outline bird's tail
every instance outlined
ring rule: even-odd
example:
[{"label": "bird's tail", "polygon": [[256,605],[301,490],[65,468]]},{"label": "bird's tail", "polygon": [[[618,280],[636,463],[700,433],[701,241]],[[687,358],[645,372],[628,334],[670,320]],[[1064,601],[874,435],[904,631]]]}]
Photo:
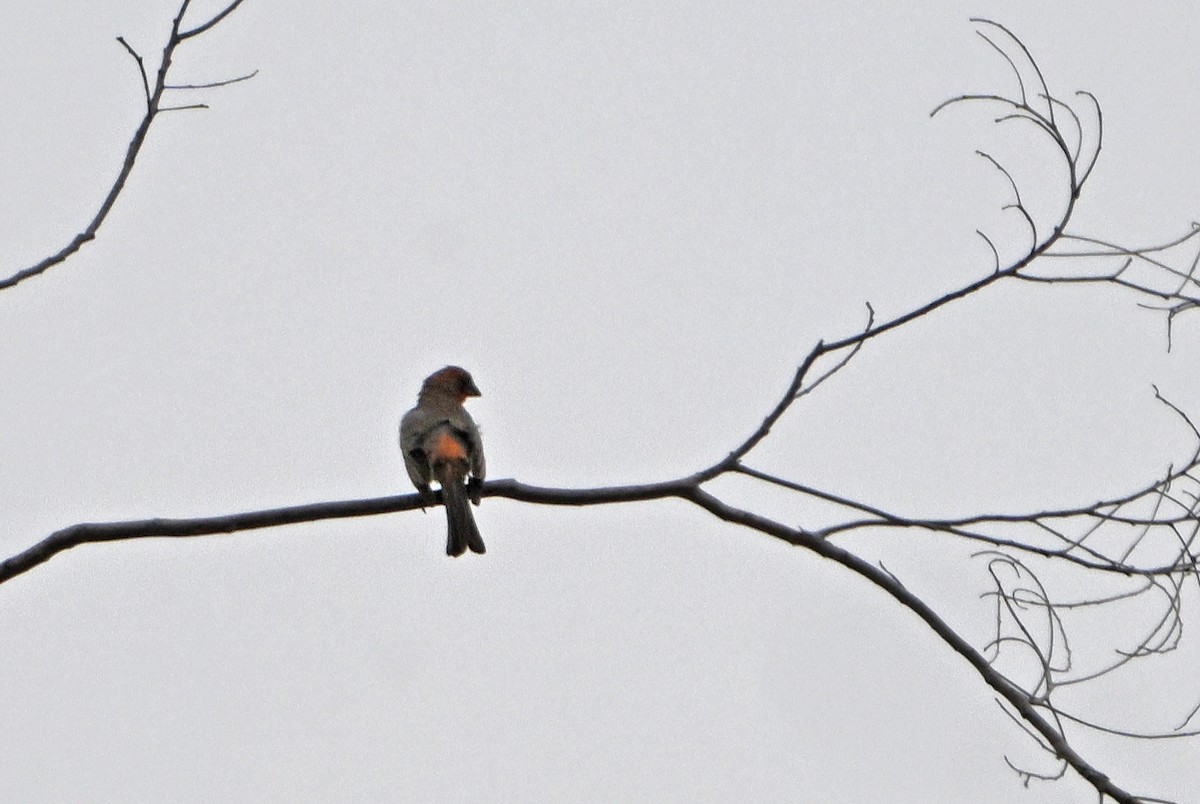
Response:
[{"label": "bird's tail", "polygon": [[470,509],[465,487],[456,473],[447,472],[442,486],[444,505],[446,510],[448,531],[446,553],[450,556],[461,556],[468,548],[475,553],[482,554],[487,551]]}]

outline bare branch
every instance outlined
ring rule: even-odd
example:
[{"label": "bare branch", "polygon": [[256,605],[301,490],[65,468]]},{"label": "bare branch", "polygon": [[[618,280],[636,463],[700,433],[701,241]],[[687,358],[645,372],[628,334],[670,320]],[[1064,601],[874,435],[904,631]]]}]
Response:
[{"label": "bare branch", "polygon": [[[1013,74],[1017,81],[1021,97],[1020,105],[1027,106],[1027,94],[1023,79],[1019,70],[1014,62],[1004,49],[999,46],[995,41],[982,31],[976,31],[977,36],[981,38],[1007,62]],[[973,18],[972,22],[989,22],[985,20]]]},{"label": "bare branch", "polygon": [[1087,97],[1092,103],[1096,117],[1096,129],[1097,141],[1087,165],[1077,181],[1077,186],[1082,187],[1089,177],[1099,157],[1103,141],[1103,118],[1101,106],[1096,98],[1092,93],[1085,91],[1077,91],[1075,95]]},{"label": "bare branch", "polygon": [[[972,18],[971,21],[998,29],[1007,35],[1010,40],[1017,45],[1023,54],[1027,63],[1031,66],[1035,73],[1040,85],[1039,97],[1049,98],[1050,94],[1044,77],[1036,61],[1022,40],[1009,29],[1000,23],[987,18]],[[1051,127],[1058,129],[1054,119],[1053,106],[1051,103],[1048,107],[1048,114]],[[1011,66],[1013,61],[998,47],[989,39],[989,43],[1004,55]],[[1024,86],[1022,81],[1022,98],[1025,99]],[[1014,72],[1017,72],[1016,67],[1013,66]]]},{"label": "bare branch", "polygon": [[993,256],[994,262],[994,273],[998,273],[1000,270],[1000,261],[998,252],[994,243],[985,233],[978,229],[975,229],[976,233],[983,239],[988,246]]},{"label": "bare branch", "polygon": [[[80,523],[59,530],[22,552],[0,563],[0,585],[45,562],[63,551],[86,544],[146,538],[186,538],[209,535],[217,535],[332,519],[360,517],[420,509],[424,502],[419,494],[314,503],[218,516],[176,519],[152,519],[97,523]],[[558,489],[525,485],[513,480],[491,480],[482,485],[482,496],[493,496],[546,505],[579,506],[633,502],[687,496],[691,479],[661,483],[586,489]],[[435,492],[435,500],[441,502],[440,492]]]},{"label": "bare branch", "polygon": [[[803,547],[843,565],[878,586],[925,621],[951,648],[965,658],[991,687],[996,690],[1055,751],[1098,790],[1120,802],[1135,802],[1136,798],[1115,784],[1072,749],[1058,729],[1041,715],[1028,695],[995,670],[984,656],[974,649],[926,604],[888,572],[818,536],[730,506],[700,488],[694,479],[686,478],[681,481],[611,488],[564,490],[527,486],[508,479],[484,484],[484,495],[546,504],[579,506],[674,498],[687,499],[720,518]],[[11,579],[59,553],[82,544],[147,537],[186,537],[227,533],[327,519],[381,514],[420,508],[424,500],[418,494],[314,504],[215,517],[169,520],[157,519],[126,522],[79,524],[59,531],[20,554],[0,563],[0,583]]]},{"label": "bare branch", "polygon": [[131,137],[118,173],[95,214],[83,229],[58,251],[35,264],[0,279],[0,291],[13,287],[63,262],[93,240],[121,194],[132,171],[154,120],[160,112],[188,109],[207,108],[204,104],[167,107],[160,106],[163,93],[167,87],[167,78],[176,48],[185,40],[210,28],[235,9],[243,0],[237,0],[207,24],[184,34],[180,34],[180,24],[191,0],[183,0],[173,21],[153,84],[149,79],[142,56],[121,36],[116,39],[136,61],[141,76],[146,105],[146,111]]},{"label": "bare branch", "polygon": [[[871,305],[867,302],[868,320],[865,328],[858,338],[850,338],[838,344],[828,345],[820,342],[813,348],[794,374],[792,381],[784,395],[755,431],[740,445],[721,461],[695,475],[695,479],[701,482],[711,479],[726,471],[733,470],[741,459],[747,454],[770,433],[771,429],[795,401],[809,393],[843,368],[857,353],[872,331],[875,312]],[[805,384],[809,371],[822,356],[845,349],[849,350],[832,367],[810,383]]]},{"label": "bare branch", "polygon": [[895,580],[891,575],[856,555],[831,543],[748,511],[732,507],[705,491],[695,488],[687,498],[724,520],[744,526],[811,550],[851,570],[889,594],[898,602],[921,618],[948,646],[969,662],[977,672],[1046,742],[1055,754],[1069,764],[1100,793],[1108,796],[1120,804],[1136,804],[1139,798],[1118,786],[1108,777],[1078,754],[1059,730],[1044,717],[1026,693],[1007,679],[921,599]]},{"label": "bare branch", "polygon": [[1022,201],[1018,185],[1008,170],[989,154],[977,149],[976,154],[990,163],[1007,178],[1015,199],[1015,203],[1005,205],[1003,209],[1015,208],[1023,217],[1031,232],[1033,242],[1032,249],[1036,250],[1038,241],[1038,234],[1036,225]]},{"label": "bare branch", "polygon": [[1050,95],[1043,94],[1041,97],[1049,103],[1052,108],[1056,106],[1061,108],[1068,113],[1072,120],[1076,133],[1075,145],[1070,149],[1069,158],[1072,163],[1077,164],[1081,155],[1084,132],[1082,123],[1078,115],[1070,105]]},{"label": "bare branch", "polygon": [[165,89],[172,90],[188,90],[217,88],[226,86],[248,80],[254,78],[260,71],[257,69],[249,73],[235,78],[212,82],[197,84],[169,84],[165,85]]},{"label": "bare branch", "polygon": [[[792,400],[794,401],[810,393],[847,365],[852,358],[856,355],[865,341],[861,339],[848,346],[847,353],[838,360],[832,367],[812,381],[798,389],[793,395]],[[870,332],[874,322],[875,312],[869,301],[866,305],[868,316],[868,320],[864,330],[864,335]]]},{"label": "bare branch", "polygon": [[135,60],[142,80],[145,100],[148,108],[150,106],[152,98],[148,79],[144,64],[143,58],[134,50],[122,36],[118,36],[117,40]]},{"label": "bare branch", "polygon": [[[244,0],[235,0],[231,4],[207,22],[189,30],[179,34],[179,40],[183,41],[203,33],[218,24],[235,10]],[[187,4],[185,1],[184,5],[186,9]]]}]

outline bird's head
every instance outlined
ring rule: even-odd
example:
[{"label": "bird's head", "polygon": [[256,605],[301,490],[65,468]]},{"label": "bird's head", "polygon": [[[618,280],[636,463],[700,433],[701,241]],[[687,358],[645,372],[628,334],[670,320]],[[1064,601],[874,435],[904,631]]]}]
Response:
[{"label": "bird's head", "polygon": [[460,367],[451,365],[441,369],[431,375],[425,380],[421,390],[421,394],[433,393],[456,398],[459,403],[470,397],[482,396],[469,372]]}]

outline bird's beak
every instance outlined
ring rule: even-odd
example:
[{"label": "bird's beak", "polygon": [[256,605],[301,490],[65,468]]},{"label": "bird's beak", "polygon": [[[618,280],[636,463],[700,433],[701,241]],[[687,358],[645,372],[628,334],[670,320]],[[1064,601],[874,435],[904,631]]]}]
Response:
[{"label": "bird's beak", "polygon": [[469,385],[465,390],[465,395],[469,397],[480,397],[481,393],[473,381]]}]

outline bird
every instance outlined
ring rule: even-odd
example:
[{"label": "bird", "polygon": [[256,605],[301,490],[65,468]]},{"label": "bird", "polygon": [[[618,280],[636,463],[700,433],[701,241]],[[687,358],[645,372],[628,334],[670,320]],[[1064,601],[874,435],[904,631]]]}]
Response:
[{"label": "bird", "polygon": [[432,479],[440,484],[447,517],[447,556],[457,557],[469,550],[478,554],[486,553],[486,549],[467,501],[479,506],[486,467],[479,428],[462,404],[467,398],[482,396],[469,371],[451,364],[425,378],[416,405],[402,416],[399,429],[399,441],[407,473],[426,504],[435,502],[430,486]]}]

